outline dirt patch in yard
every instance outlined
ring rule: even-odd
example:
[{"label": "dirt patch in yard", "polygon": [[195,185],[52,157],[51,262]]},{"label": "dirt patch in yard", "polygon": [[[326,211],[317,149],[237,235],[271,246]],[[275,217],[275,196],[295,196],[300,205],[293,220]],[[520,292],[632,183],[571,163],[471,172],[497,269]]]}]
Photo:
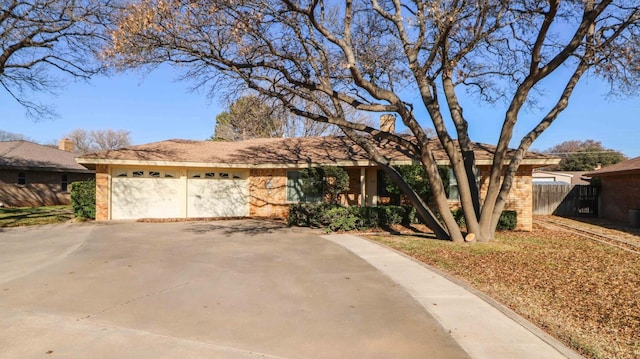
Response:
[{"label": "dirt patch in yard", "polygon": [[414,257],[426,263],[440,268],[470,284],[509,307],[538,326],[589,358],[640,358],[640,255],[596,242],[565,232],[534,226],[534,232],[500,232],[496,241],[486,244],[461,244],[426,239],[409,236],[372,236],[371,238]]}]

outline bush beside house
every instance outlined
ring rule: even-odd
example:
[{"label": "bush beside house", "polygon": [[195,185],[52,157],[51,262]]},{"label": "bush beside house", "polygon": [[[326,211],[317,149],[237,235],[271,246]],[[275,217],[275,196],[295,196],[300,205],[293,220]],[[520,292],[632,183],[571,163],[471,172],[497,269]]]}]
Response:
[{"label": "bush beside house", "polygon": [[[375,228],[381,228],[388,229],[395,225],[400,224],[407,226],[418,222],[415,208],[411,206],[391,205],[367,206],[352,206],[346,207],[340,204],[339,198],[349,190],[349,179],[345,170],[339,167],[332,167],[322,166],[303,170],[302,181],[299,197],[304,200],[311,200],[303,203],[294,204],[289,207],[288,220],[289,225],[323,228],[329,231],[348,231]],[[431,196],[431,188],[421,166],[416,165],[396,166],[412,186],[417,187],[420,195],[426,202]],[[517,222],[517,213],[513,211],[504,211],[501,217],[497,229],[515,229]],[[389,193],[400,195],[399,189],[392,184],[389,179],[384,179]],[[459,225],[464,226],[464,218],[460,209],[452,211]],[[441,166],[439,170],[444,182],[449,182],[448,167]]]},{"label": "bush beside house", "polygon": [[79,181],[72,184],[70,196],[74,215],[79,218],[91,219],[95,219],[96,211],[96,181],[93,179],[85,181]]},{"label": "bush beside house", "polygon": [[[345,207],[337,204],[317,203],[301,203],[290,206],[288,221],[289,226],[324,228],[330,231],[346,231],[379,228],[387,229],[398,224],[408,225],[419,223],[415,215],[415,208],[408,206],[380,206],[358,207]],[[513,230],[517,224],[517,213],[513,211],[504,211],[501,216],[497,228],[499,230]],[[461,210],[455,210],[454,215],[460,225],[464,227],[464,218]]]}]

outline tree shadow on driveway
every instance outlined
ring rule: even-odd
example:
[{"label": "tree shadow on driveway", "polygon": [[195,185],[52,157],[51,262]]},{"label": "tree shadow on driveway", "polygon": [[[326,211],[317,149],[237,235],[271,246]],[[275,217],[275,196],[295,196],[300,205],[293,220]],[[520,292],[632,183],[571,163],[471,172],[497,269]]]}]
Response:
[{"label": "tree shadow on driveway", "polygon": [[199,234],[206,234],[210,232],[215,232],[222,233],[226,235],[231,235],[238,234],[252,236],[270,234],[280,231],[293,231],[297,230],[289,227],[283,221],[273,220],[242,220],[220,221],[204,223],[196,223],[185,230],[189,232]]}]

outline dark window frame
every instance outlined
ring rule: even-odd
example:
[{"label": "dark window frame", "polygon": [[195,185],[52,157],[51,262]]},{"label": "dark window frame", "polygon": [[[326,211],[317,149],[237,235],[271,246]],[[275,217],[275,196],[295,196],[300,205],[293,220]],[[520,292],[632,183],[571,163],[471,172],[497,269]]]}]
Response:
[{"label": "dark window frame", "polygon": [[287,203],[323,203],[324,195],[320,193],[304,193],[302,182],[302,170],[290,170],[286,172],[287,181],[286,184],[286,199]]},{"label": "dark window frame", "polygon": [[68,176],[67,174],[62,174],[61,177],[61,191],[66,193],[67,191],[68,193],[68,187],[69,183]]},{"label": "dark window frame", "polygon": [[17,184],[20,185],[25,185],[27,184],[26,173],[24,172],[19,172],[17,175]]}]

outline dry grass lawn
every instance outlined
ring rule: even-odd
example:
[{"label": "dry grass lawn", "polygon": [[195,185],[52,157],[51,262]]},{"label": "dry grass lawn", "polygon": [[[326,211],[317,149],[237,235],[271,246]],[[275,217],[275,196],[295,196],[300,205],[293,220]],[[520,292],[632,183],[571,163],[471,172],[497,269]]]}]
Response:
[{"label": "dry grass lawn", "polygon": [[63,223],[74,218],[73,211],[70,205],[64,205],[62,206],[28,207],[20,208],[0,208],[0,227],[12,227],[38,225]]},{"label": "dry grass lawn", "polygon": [[640,255],[628,252],[564,232],[536,227],[533,233],[513,232],[501,232],[495,242],[484,244],[457,244],[408,236],[374,236],[373,239],[441,269],[463,280],[507,306],[588,358],[640,358]]}]

